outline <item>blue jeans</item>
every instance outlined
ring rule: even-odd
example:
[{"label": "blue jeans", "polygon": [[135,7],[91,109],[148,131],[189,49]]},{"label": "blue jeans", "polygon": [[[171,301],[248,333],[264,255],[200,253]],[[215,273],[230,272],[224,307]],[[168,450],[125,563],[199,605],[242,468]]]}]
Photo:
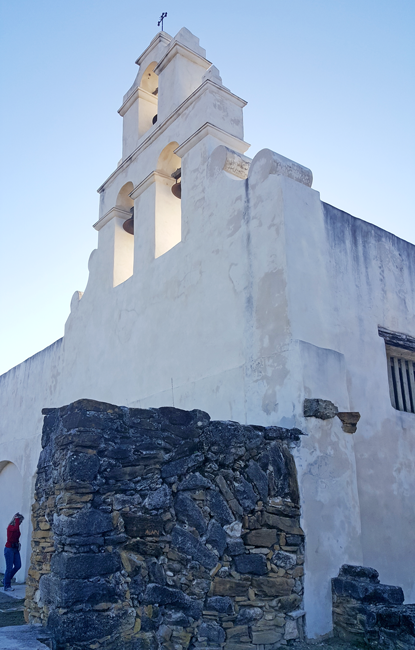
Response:
[{"label": "blue jeans", "polygon": [[21,561],[20,554],[17,548],[11,548],[5,547],[4,552],[5,559],[6,563],[6,568],[4,576],[4,588],[7,589],[11,587],[11,580],[21,567]]}]

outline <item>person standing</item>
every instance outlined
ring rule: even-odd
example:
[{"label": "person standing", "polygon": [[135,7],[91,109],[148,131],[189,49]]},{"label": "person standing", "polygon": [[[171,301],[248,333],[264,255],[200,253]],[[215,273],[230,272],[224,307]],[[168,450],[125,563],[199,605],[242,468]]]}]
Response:
[{"label": "person standing", "polygon": [[13,517],[7,529],[7,539],[4,551],[6,566],[4,577],[4,591],[14,591],[14,589],[11,585],[11,580],[21,567],[20,548],[20,544],[19,539],[21,534],[20,531],[20,526],[24,519],[23,515],[16,513]]}]

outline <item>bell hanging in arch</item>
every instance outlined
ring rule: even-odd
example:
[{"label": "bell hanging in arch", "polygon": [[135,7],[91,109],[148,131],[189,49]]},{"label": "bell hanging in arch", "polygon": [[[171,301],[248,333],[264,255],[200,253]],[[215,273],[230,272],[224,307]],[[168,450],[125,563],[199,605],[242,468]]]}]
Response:
[{"label": "bell hanging in arch", "polygon": [[128,233],[132,235],[134,235],[134,208],[133,206],[130,210],[131,217],[123,222],[123,229]]},{"label": "bell hanging in arch", "polygon": [[176,183],[172,185],[171,190],[173,194],[176,198],[181,199],[181,168],[178,168],[176,171],[171,174],[171,177],[175,179]]}]

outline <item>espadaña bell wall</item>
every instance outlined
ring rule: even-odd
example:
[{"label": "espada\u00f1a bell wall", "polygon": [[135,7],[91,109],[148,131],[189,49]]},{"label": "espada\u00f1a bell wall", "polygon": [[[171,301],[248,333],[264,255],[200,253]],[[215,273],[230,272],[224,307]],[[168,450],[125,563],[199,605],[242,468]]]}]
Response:
[{"label": "espada\u00f1a bell wall", "polygon": [[228,650],[271,650],[302,635],[303,562],[304,536],[299,523],[300,507],[295,465],[289,448],[300,443],[300,430],[275,427],[244,426],[234,422],[212,421],[204,411],[184,411],[169,407],[145,410],[115,406],[88,400],[81,400],[58,409],[46,409],[33,512],[32,558],[26,600],[26,615],[31,622],[41,622],[51,630],[55,650],[112,648],[131,650],[176,650],[224,647]]}]

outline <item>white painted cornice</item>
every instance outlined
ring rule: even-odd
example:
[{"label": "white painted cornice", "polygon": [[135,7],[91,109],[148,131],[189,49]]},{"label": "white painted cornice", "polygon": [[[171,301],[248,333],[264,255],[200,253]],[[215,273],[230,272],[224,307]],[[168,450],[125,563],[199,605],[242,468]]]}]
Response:
[{"label": "white painted cornice", "polygon": [[149,174],[146,178],[135,187],[129,195],[134,201],[136,199],[155,182],[163,181],[168,183],[172,185],[176,182],[172,177],[162,172],[155,170]]},{"label": "white painted cornice", "polygon": [[218,85],[210,80],[207,80],[202,84],[180,105],[154,130],[141,142],[138,146],[117,168],[104,182],[98,189],[97,192],[100,193],[104,190],[108,182],[115,178],[128,164],[145,150],[149,146],[190,106],[206,92],[213,91],[220,94],[239,107],[243,108],[248,102],[230,92],[227,88]]},{"label": "white painted cornice", "polygon": [[242,154],[251,146],[242,140],[215,126],[209,123],[206,123],[201,127],[173,152],[181,158],[197,144],[202,140],[209,135],[214,137],[226,146],[235,151]]},{"label": "white painted cornice", "polygon": [[208,69],[212,64],[208,60],[181,43],[176,41],[168,50],[155,68],[154,70],[155,74],[159,75],[178,53],[192,62],[197,64],[206,69]]},{"label": "white painted cornice", "polygon": [[126,115],[125,114],[137,99],[143,99],[157,106],[157,97],[140,87],[136,87],[127,98],[117,112],[122,116]]},{"label": "white painted cornice", "polygon": [[117,217],[121,218],[125,221],[127,219],[131,217],[130,211],[124,209],[117,206],[112,208],[92,226],[98,231],[110,221]]},{"label": "white painted cornice", "polygon": [[161,31],[155,36],[149,45],[138,58],[135,62],[137,65],[141,66],[142,63],[151,53],[158,45],[160,43],[166,46],[168,46],[172,40],[172,38],[167,32]]}]

